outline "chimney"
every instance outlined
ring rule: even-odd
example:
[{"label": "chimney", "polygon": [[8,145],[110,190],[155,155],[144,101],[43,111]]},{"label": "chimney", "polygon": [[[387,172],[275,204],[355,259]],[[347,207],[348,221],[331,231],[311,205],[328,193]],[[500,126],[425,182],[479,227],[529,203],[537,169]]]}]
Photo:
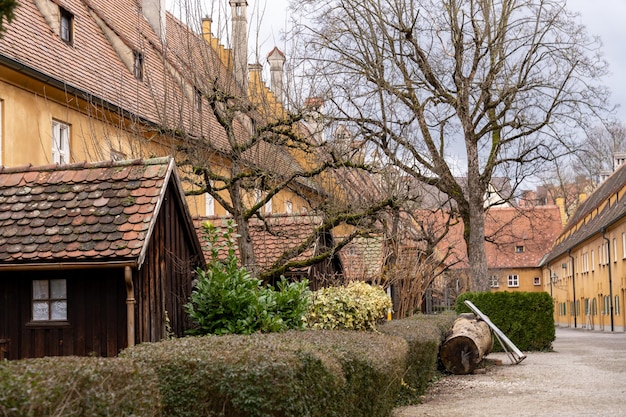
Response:
[{"label": "chimney", "polygon": [[142,11],[149,24],[161,41],[164,43],[166,38],[166,13],[165,0],[142,0]]},{"label": "chimney", "polygon": [[246,0],[229,0],[231,8],[232,24],[232,37],[233,63],[234,74],[235,80],[246,95],[248,88],[248,73],[247,56],[248,46],[247,23],[247,8],[248,4]]},{"label": "chimney", "polygon": [[310,97],[305,100],[304,105],[306,113],[305,122],[314,140],[319,144],[323,143],[324,139],[324,122],[322,112],[323,111],[324,99],[320,97]]},{"label": "chimney", "polygon": [[268,54],[267,60],[270,65],[271,83],[271,88],[279,103],[284,104],[283,99],[283,69],[285,61],[285,54],[276,47]]}]

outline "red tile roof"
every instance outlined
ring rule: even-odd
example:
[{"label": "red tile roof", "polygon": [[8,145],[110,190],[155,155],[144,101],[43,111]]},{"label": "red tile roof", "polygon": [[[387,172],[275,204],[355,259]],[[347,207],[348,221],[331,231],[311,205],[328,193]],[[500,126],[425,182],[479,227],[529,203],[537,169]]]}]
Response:
[{"label": "red tile roof", "polygon": [[[322,220],[319,216],[305,215],[274,215],[266,217],[268,227],[254,217],[250,221],[250,231],[257,264],[261,270],[267,270],[287,251],[296,249],[308,239],[313,233],[315,228],[320,225]],[[193,220],[205,254],[205,258],[208,262],[211,257],[211,251],[205,238],[205,233],[201,226],[207,220],[220,227],[225,219],[200,217]],[[315,254],[315,240],[300,253],[294,256],[291,260],[307,260]]]},{"label": "red tile roof", "polygon": [[29,166],[12,168],[0,167],[0,268],[10,264],[35,263],[78,263],[98,261],[132,261],[141,264],[167,185],[171,180],[177,181],[172,158],[115,162],[87,163],[33,167]]},{"label": "red tile roof", "polygon": [[[488,268],[496,269],[537,267],[542,259],[550,250],[562,227],[560,212],[558,206],[542,206],[533,208],[507,207],[494,207],[486,211],[485,224],[486,241],[485,246]],[[444,240],[440,243],[440,250],[444,251],[448,246],[452,251],[452,255],[447,262],[455,269],[468,267],[468,263],[465,243],[463,239],[463,224],[461,220],[457,225],[453,226]]]},{"label": "red tile roof", "polygon": [[368,281],[381,278],[383,268],[384,256],[384,242],[382,237],[358,237],[345,246],[339,253],[344,269],[344,276],[347,281],[361,280]]}]

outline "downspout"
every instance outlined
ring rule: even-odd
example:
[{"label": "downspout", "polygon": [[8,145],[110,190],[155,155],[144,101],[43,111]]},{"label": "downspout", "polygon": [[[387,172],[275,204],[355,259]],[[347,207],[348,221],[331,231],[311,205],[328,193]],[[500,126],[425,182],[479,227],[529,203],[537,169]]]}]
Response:
[{"label": "downspout", "polygon": [[132,270],[130,266],[125,266],[125,279],[127,298],[126,297],[127,313],[127,331],[128,347],[135,345],[135,316],[134,314],[135,310],[134,306],[136,301],[134,297],[134,288],[132,278]]},{"label": "downspout", "polygon": [[574,328],[577,328],[577,303],[575,285],[575,265],[574,258],[571,254],[571,249],[568,249],[568,254],[571,259],[572,263],[572,274],[573,296],[573,304],[574,324]]},{"label": "downspout", "polygon": [[611,332],[615,331],[614,330],[613,306],[612,280],[611,261],[610,255],[611,251],[610,245],[610,241],[605,235],[607,229],[603,227],[601,230],[603,239],[606,241],[607,247],[608,270],[609,284],[609,291],[610,297],[609,302],[610,310],[610,314]]}]

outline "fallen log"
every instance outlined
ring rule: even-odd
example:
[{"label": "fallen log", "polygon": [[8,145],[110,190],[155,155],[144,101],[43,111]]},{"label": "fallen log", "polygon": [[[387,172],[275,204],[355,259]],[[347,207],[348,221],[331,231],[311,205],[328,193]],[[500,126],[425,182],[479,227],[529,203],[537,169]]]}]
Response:
[{"label": "fallen log", "polygon": [[472,373],[488,353],[490,353],[493,347],[493,341],[490,328],[484,320],[477,319],[475,315],[471,313],[467,313],[459,316],[454,323],[450,333],[440,348],[440,358],[444,366],[449,372],[460,375]]}]

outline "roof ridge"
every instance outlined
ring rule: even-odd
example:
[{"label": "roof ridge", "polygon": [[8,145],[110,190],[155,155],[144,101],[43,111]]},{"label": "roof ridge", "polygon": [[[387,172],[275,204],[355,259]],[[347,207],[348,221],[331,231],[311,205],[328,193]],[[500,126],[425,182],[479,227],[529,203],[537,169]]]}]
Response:
[{"label": "roof ridge", "polygon": [[36,166],[30,164],[12,167],[0,165],[0,174],[8,174],[28,172],[44,172],[63,171],[98,168],[121,167],[136,165],[142,165],[146,166],[153,165],[165,165],[169,164],[171,160],[171,156],[164,156],[166,157],[146,158],[147,159],[140,158],[117,161],[109,160],[90,162],[85,161],[69,164],[51,164]]}]

